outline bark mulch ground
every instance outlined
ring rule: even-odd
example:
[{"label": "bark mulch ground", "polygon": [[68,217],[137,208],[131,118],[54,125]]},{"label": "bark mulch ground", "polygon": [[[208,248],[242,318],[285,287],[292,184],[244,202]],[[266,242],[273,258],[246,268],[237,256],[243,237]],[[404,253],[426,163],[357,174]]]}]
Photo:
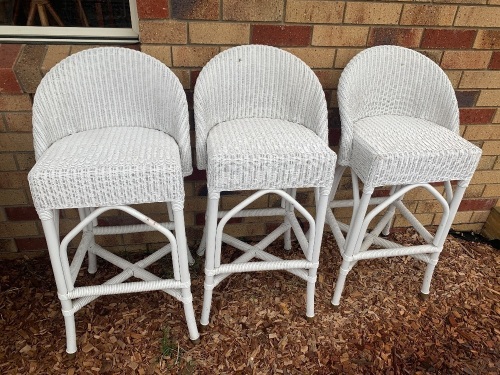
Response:
[{"label": "bark mulch ground", "polygon": [[[425,265],[411,258],[396,258],[360,262],[349,275],[339,311],[333,309],[330,300],[341,260],[331,234],[325,234],[316,292],[316,317],[311,323],[305,320],[305,282],[285,272],[273,272],[233,275],[215,289],[210,325],[197,346],[189,342],[181,303],[161,292],[102,297],[80,310],[76,316],[79,352],[73,360],[65,355],[64,325],[48,258],[0,262],[0,374],[6,374],[216,374],[333,374],[337,373],[370,374],[498,374],[500,367],[500,297],[499,280],[500,252],[487,244],[449,237],[434,276],[429,300],[422,301],[417,297]],[[191,270],[196,313],[199,317],[203,292],[202,259]],[[94,281],[99,282],[114,274],[113,267],[102,265]],[[417,236],[409,232],[397,236],[411,244],[420,241]],[[168,273],[167,267],[161,266],[158,271]],[[84,281],[93,279],[82,272]],[[274,251],[281,251],[279,241]]]}]

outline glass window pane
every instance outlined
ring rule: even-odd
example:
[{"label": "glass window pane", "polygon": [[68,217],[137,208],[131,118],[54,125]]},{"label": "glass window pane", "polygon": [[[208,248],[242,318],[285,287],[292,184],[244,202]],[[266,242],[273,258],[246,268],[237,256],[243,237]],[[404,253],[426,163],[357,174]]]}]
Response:
[{"label": "glass window pane", "polygon": [[33,26],[49,26],[82,27],[131,28],[131,20],[129,0],[13,0],[0,0],[0,25]]}]

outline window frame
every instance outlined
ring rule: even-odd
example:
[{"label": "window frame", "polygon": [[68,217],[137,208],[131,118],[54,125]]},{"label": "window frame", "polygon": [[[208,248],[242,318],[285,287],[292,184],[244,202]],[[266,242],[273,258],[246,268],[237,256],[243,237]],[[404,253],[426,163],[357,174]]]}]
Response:
[{"label": "window frame", "polygon": [[131,23],[131,28],[113,28],[91,27],[39,26],[0,25],[0,43],[45,43],[62,44],[66,43],[99,44],[130,44],[139,42],[139,23],[136,0],[129,0]]}]

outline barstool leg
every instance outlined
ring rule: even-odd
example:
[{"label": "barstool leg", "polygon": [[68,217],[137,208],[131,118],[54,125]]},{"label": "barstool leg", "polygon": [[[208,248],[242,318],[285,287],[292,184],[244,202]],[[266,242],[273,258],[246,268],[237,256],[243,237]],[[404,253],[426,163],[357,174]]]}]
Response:
[{"label": "barstool leg", "polygon": [[[175,229],[175,235],[177,243],[179,271],[181,283],[190,282],[190,276],[188,266],[188,256],[189,252],[185,232],[185,228],[183,211],[181,207],[174,207],[173,212],[173,218]],[[195,342],[199,339],[199,333],[197,328],[193,305],[191,289],[188,287],[181,290],[185,316],[189,332],[190,339]]]},{"label": "barstool leg", "polygon": [[[291,242],[291,228],[289,228],[284,234],[284,249],[288,251],[292,249]],[[286,212],[293,212],[293,205],[288,202],[287,200],[283,199],[282,200],[282,205]],[[286,192],[295,199],[296,195],[296,189],[286,189]],[[289,223],[289,218],[285,215],[284,221],[285,223]]]},{"label": "barstool leg", "polygon": [[[93,253],[88,247],[87,251],[88,261],[88,273],[93,274],[97,273],[97,257],[95,253]],[[87,208],[80,208],[78,209],[80,220],[81,221],[91,213],[93,209]],[[97,221],[95,220],[89,223],[85,229],[83,233],[88,232],[94,237],[93,232],[93,227],[97,225]],[[94,239],[92,239],[91,243],[94,243]]]},{"label": "barstool leg", "polygon": [[[175,217],[174,212],[172,206],[172,202],[166,202],[168,215],[168,218],[170,222],[174,222],[174,226],[176,229],[175,224]],[[188,260],[188,264],[191,265],[189,266],[194,265],[195,261],[186,242],[186,249]],[[183,224],[183,229],[185,234],[185,229]],[[177,233],[174,234],[177,236]]]},{"label": "barstool leg", "polygon": [[[459,206],[469,182],[470,181],[459,181],[449,205],[449,214],[445,223],[441,223],[433,243],[434,245],[442,250],[445,241],[455,217]],[[439,258],[440,253],[433,253],[430,257],[430,261],[427,265],[422,284],[421,290],[421,294],[424,298],[430,293],[430,285],[434,270]]]},{"label": "barstool leg", "polygon": [[76,330],[75,317],[74,312],[71,311],[72,307],[72,301],[61,301],[65,325],[66,341],[66,351],[68,354],[72,354],[76,353],[77,349],[76,336]]},{"label": "barstool leg", "polygon": [[[372,191],[368,192],[364,192],[360,200],[357,210],[353,211],[352,217],[344,248],[342,252],[343,261],[339,270],[339,274],[336,283],[334,294],[332,299],[332,303],[335,307],[339,305],[341,296],[345,283],[346,278],[351,268],[352,261],[350,259],[357,250],[358,243],[362,240],[364,233],[361,233],[362,226],[367,210],[372,193]],[[355,190],[353,194],[358,194]]]},{"label": "barstool leg", "polygon": [[349,273],[351,266],[351,262],[347,260],[344,259],[340,267],[338,276],[336,282],[334,293],[331,303],[335,306],[338,307],[340,303],[340,299],[344,288],[346,278],[348,273]]},{"label": "barstool leg", "polygon": [[206,326],[209,324],[209,320],[211,305],[214,283],[215,254],[217,222],[217,218],[219,198],[219,194],[213,193],[209,195],[207,206],[206,240],[205,274],[203,308],[200,322],[202,326]]},{"label": "barstool leg", "polygon": [[[207,231],[207,227],[206,222],[203,230],[202,238],[197,251],[197,255],[200,256],[201,256],[205,254],[206,246]],[[207,223],[207,217],[205,214],[205,220]]]},{"label": "barstool leg", "polygon": [[[395,204],[391,204],[388,208],[388,211],[391,217],[387,224],[382,231],[382,235],[384,236],[388,236],[390,234],[390,230],[392,226],[393,221],[396,210]],[[390,195],[394,194],[398,190],[399,186],[393,186],[390,191]],[[403,198],[402,196],[399,200],[400,200],[404,199]]]},{"label": "barstool leg", "polygon": [[39,212],[39,215],[46,239],[52,268],[56,284],[58,294],[60,298],[65,323],[66,339],[66,352],[71,355],[77,351],[76,338],[76,329],[72,301],[64,298],[67,294],[68,290],[71,286],[66,285],[59,253],[60,242],[57,227],[57,219],[54,218],[59,214],[57,210],[52,211],[43,211]]},{"label": "barstool leg", "polygon": [[[317,188],[316,191],[319,199],[316,199],[316,208],[315,229],[314,242],[312,250],[312,253],[309,260],[316,264],[318,264],[324,229],[326,210],[328,209],[330,188],[327,189],[323,188]],[[307,290],[306,315],[309,319],[314,317],[314,304],[315,286],[317,275],[317,266],[308,270]]]}]

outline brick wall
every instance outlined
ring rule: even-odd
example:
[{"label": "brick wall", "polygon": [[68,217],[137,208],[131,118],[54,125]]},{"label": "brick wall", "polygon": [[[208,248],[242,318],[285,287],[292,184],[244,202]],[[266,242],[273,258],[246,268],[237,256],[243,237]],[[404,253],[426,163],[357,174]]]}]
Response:
[{"label": "brick wall", "polygon": [[[396,44],[418,50],[437,62],[446,72],[455,88],[460,108],[462,135],[483,148],[483,156],[454,223],[454,229],[480,231],[492,207],[498,206],[500,191],[500,33],[500,0],[368,1],[255,0],[137,0],[140,22],[140,46],[134,46],[162,61],[172,69],[182,82],[191,106],[193,88],[199,72],[209,59],[221,51],[235,45],[257,43],[274,45],[294,53],[314,69],[324,88],[330,112],[330,141],[334,150],[340,134],[336,89],[341,70],[355,54],[366,47],[383,44]],[[66,56],[92,46],[52,45],[3,45],[0,51],[0,258],[42,253],[45,247],[41,226],[33,209],[26,176],[34,161],[31,131],[31,106],[33,95],[40,80],[49,69]],[[200,239],[206,201],[205,174],[197,171],[186,180],[186,224],[191,245]],[[409,207],[427,225],[436,224],[442,214],[427,193],[413,191],[405,197]],[[146,241],[150,247],[156,247],[162,236],[132,234],[105,239],[107,246],[132,251]],[[232,223],[228,230],[234,234],[258,237],[275,224],[270,220],[241,219]],[[61,225],[64,232],[77,222],[76,211],[62,213]],[[163,205],[140,206],[145,212],[158,219],[166,214]],[[244,199],[244,193],[222,196],[222,207],[227,208]],[[277,198],[271,197],[255,201],[254,207],[266,207],[278,204]],[[110,215],[101,218],[101,223],[109,225],[129,219]],[[311,193],[303,190],[298,197],[310,207],[314,203]],[[348,196],[349,180],[341,182],[340,196]],[[396,226],[407,226],[403,219],[397,217]],[[349,217],[348,210],[338,212],[340,217]]]}]

